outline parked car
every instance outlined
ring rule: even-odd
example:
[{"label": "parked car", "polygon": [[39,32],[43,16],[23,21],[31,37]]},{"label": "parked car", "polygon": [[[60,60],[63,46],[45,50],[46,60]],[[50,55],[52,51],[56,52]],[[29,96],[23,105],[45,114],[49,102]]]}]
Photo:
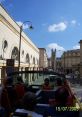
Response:
[{"label": "parked car", "polygon": [[71,78],[71,76],[70,75],[66,75],[66,78]]},{"label": "parked car", "polygon": [[73,78],[73,74],[68,74],[67,73],[66,78],[70,79]]}]

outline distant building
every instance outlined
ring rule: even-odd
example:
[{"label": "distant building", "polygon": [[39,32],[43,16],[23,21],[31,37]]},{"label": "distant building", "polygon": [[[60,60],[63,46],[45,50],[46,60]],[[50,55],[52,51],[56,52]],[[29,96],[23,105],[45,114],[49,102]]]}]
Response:
[{"label": "distant building", "polygon": [[70,72],[74,71],[79,70],[80,58],[80,49],[75,49],[77,50],[69,50],[64,52],[61,58],[62,66],[62,67],[66,72]]},{"label": "distant building", "polygon": [[48,58],[48,68],[52,68],[51,63],[51,58],[52,57]]},{"label": "distant building", "polygon": [[46,50],[45,48],[39,48],[39,67],[46,68],[48,67],[48,59],[47,55]]},{"label": "distant building", "polygon": [[53,69],[51,70],[56,70],[56,48],[54,51],[52,48],[51,53],[51,57],[48,58],[48,68]]},{"label": "distant building", "polygon": [[56,70],[56,48],[54,51],[52,48],[51,53],[51,66],[53,70]]},{"label": "distant building", "polygon": [[62,72],[62,68],[61,57],[57,57],[59,58],[56,58],[56,71],[59,72],[59,71]]}]

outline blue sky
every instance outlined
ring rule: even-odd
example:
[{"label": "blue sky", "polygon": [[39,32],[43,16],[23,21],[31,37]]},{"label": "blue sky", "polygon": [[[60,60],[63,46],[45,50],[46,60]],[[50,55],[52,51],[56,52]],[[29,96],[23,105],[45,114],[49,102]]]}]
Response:
[{"label": "blue sky", "polygon": [[31,31],[27,29],[27,24],[24,25],[24,30],[31,39],[36,45],[37,47],[46,48],[49,56],[50,54],[50,50],[51,48],[55,49],[56,47],[57,51],[57,56],[60,56],[61,53],[60,50],[62,51],[79,48],[79,43],[78,43],[82,37],[82,0],[0,0],[0,1],[13,19],[20,24],[25,21],[27,20],[32,22],[33,27],[34,25],[34,30]]}]

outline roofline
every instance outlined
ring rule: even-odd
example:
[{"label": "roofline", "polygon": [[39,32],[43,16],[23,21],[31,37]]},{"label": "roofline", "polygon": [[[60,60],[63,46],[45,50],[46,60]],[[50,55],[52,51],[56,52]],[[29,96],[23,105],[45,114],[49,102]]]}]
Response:
[{"label": "roofline", "polygon": [[[4,10],[11,19],[18,27],[20,30],[20,27],[10,14],[4,7],[0,2],[0,5]],[[29,39],[28,41],[27,39],[26,39],[29,43],[29,41],[30,39],[31,42],[33,45],[31,45],[35,48],[36,48],[37,51],[39,51],[38,48],[34,42],[33,43],[29,36],[23,31],[22,31],[27,38],[28,36],[28,40]],[[19,32],[15,27],[14,28]],[[12,23],[11,25],[13,26]],[[7,19],[6,18],[6,20],[7,20]]]},{"label": "roofline", "polygon": [[5,11],[9,16],[18,26],[20,29],[20,27],[10,14],[4,7],[1,3],[0,5]]},{"label": "roofline", "polygon": [[39,48],[37,49],[42,49],[46,51],[46,49],[44,48]]}]

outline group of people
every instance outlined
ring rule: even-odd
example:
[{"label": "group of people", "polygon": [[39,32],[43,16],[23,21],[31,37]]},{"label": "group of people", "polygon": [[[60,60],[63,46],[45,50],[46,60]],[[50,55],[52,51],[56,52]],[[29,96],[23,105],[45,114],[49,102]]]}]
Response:
[{"label": "group of people", "polygon": [[[25,93],[24,86],[21,80],[22,79],[18,77],[17,79],[17,83],[14,87],[13,82],[13,78],[9,77],[7,77],[3,79],[2,84],[0,87],[1,91],[0,89],[0,104],[1,110],[0,111],[2,114],[2,108],[4,108],[4,114],[3,112],[4,116],[2,117],[8,117],[11,112],[14,111],[15,107],[17,107],[21,98],[24,94]],[[18,90],[18,89],[20,86],[21,88]]]},{"label": "group of people", "polygon": [[37,98],[35,94],[31,92],[27,91],[27,90],[20,76],[17,77],[17,82],[14,86],[13,83],[13,78],[8,78],[10,77],[3,79],[3,82],[0,88],[0,117],[10,117],[10,114],[13,112],[26,113],[31,116],[34,117],[43,117],[43,116],[38,114],[33,110],[35,110],[35,106],[37,102]]},{"label": "group of people", "polygon": [[[73,90],[71,90],[69,82],[65,79],[63,80],[60,78],[59,77],[56,81],[56,88],[55,95],[55,99],[49,99],[49,104],[55,106],[74,106],[75,105],[75,101],[74,92],[71,91]],[[44,81],[44,83],[42,87],[42,90],[51,90],[52,88],[50,85],[49,80],[47,77]]]},{"label": "group of people", "polygon": [[[13,83],[13,79],[11,78],[7,78],[3,80],[3,83],[0,90],[0,102],[1,112],[3,111],[2,115],[0,115],[0,117],[9,117],[9,115],[10,113],[16,111],[14,112],[27,113],[33,117],[43,117],[43,115],[41,115],[35,112],[35,107],[37,102],[37,98],[35,94],[26,90],[26,88],[20,76],[19,78],[18,76],[17,81],[17,82],[14,86]],[[55,92],[55,99],[49,99],[49,104],[54,106],[73,106],[73,101],[74,97],[73,94],[70,89],[69,86],[68,82],[65,80],[63,83],[62,81],[59,77],[57,80],[57,88]],[[42,87],[42,90],[50,90],[53,88],[50,85],[49,80],[47,77],[44,81],[44,83]]]}]

